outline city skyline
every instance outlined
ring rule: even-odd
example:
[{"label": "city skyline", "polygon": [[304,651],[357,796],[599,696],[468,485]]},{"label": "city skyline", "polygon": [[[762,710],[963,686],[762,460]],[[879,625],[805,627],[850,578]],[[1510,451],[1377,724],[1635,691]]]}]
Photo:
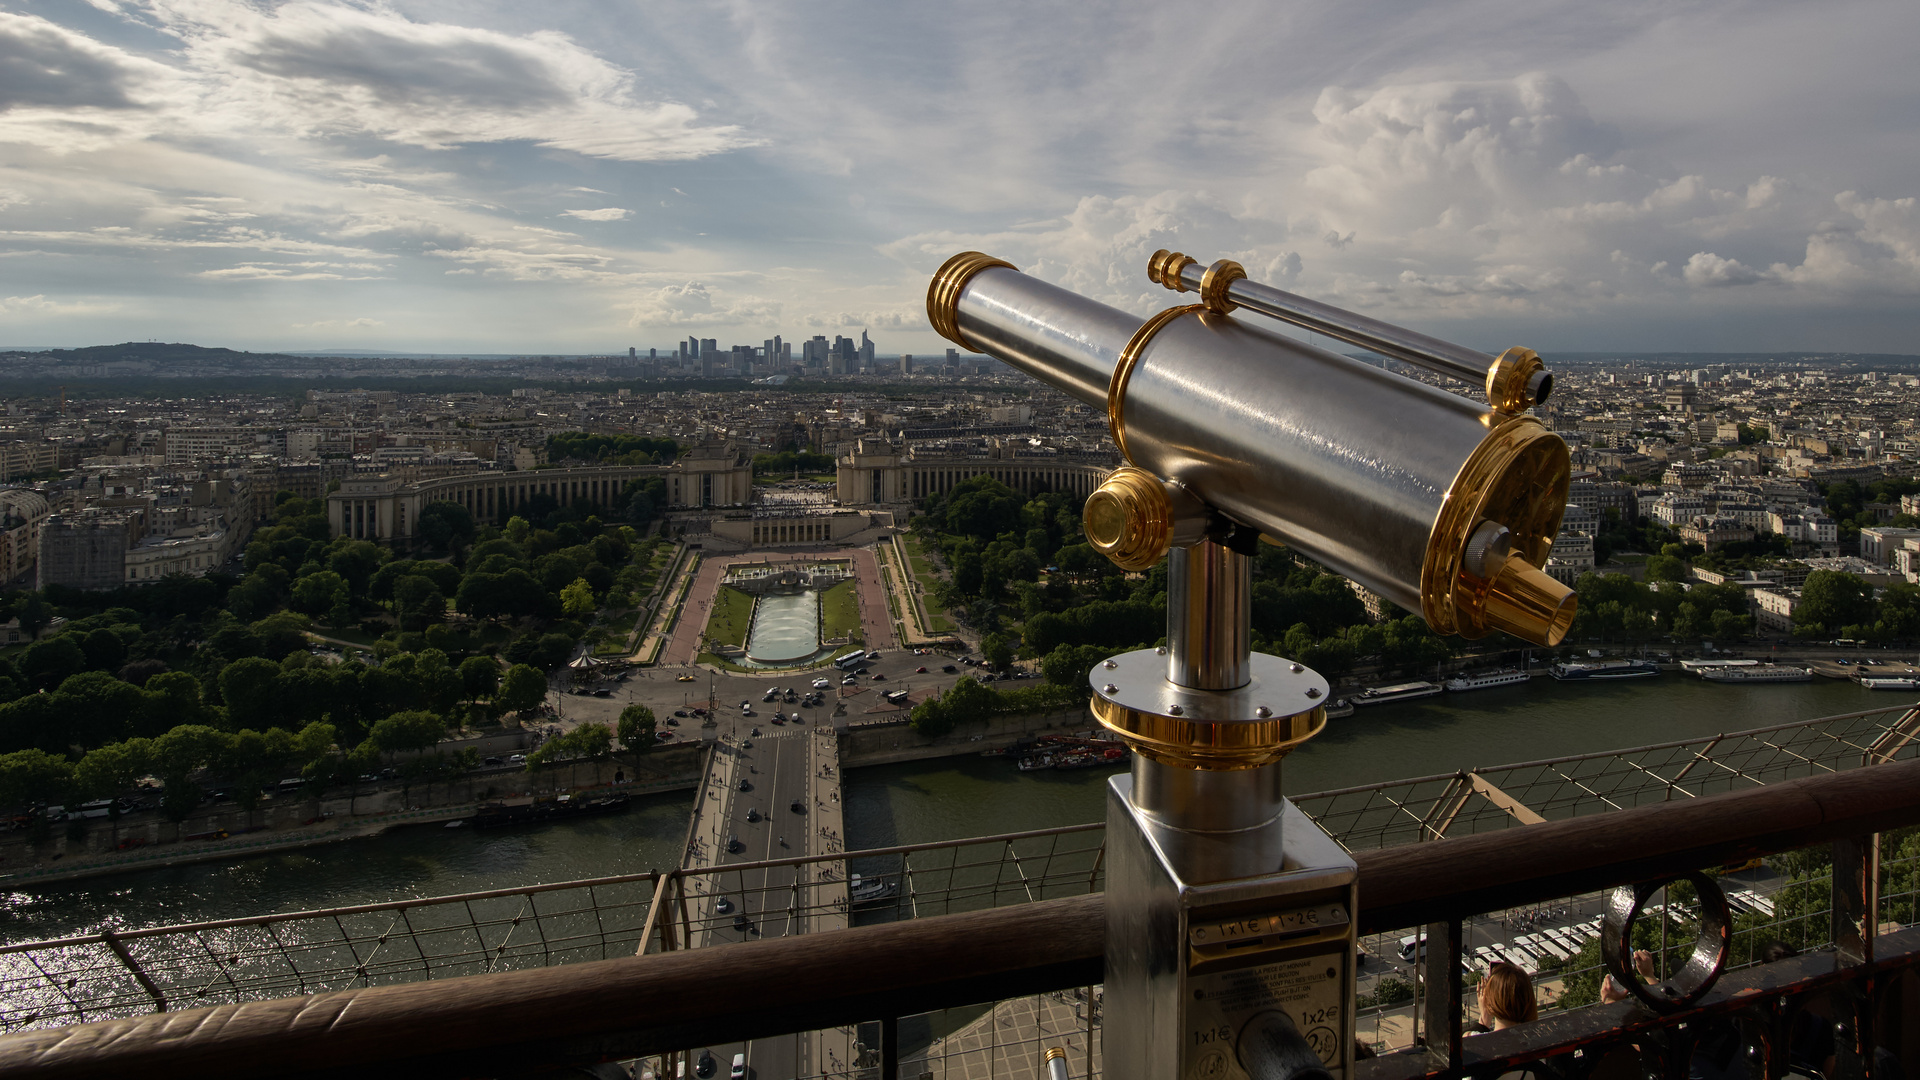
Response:
[{"label": "city skyline", "polygon": [[1137,5],[1095,15],[991,8],[918,13],[862,4],[806,14],[750,5],[697,13],[655,8],[450,9],[439,5],[91,0],[0,14],[0,46],[18,80],[0,83],[0,345],[69,347],[154,338],[262,351],[331,349],[603,353],[693,338],[741,342],[872,333],[900,353],[943,353],[920,307],[928,273],[953,251],[979,247],[1059,284],[1142,314],[1169,302],[1142,272],[1154,247],[1241,259],[1256,278],[1483,348],[1525,343],[1546,350],[1920,351],[1920,216],[1914,191],[1920,88],[1901,55],[1920,13],[1886,6],[1699,5],[1677,14],[1647,6],[1420,9],[1325,5],[1216,12],[1203,22]]}]

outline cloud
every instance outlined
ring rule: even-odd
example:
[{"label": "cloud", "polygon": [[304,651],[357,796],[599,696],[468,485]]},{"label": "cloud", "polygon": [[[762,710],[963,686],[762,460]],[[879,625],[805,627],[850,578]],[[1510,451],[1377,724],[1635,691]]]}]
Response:
[{"label": "cloud", "polygon": [[1724,258],[1710,252],[1697,252],[1688,259],[1682,271],[1683,278],[1691,285],[1711,287],[1753,284],[1768,279],[1766,274],[1748,267],[1736,260]]},{"label": "cloud", "polygon": [[375,329],[387,325],[384,321],[366,317],[358,317],[345,320],[322,320],[310,322],[288,324],[294,329],[304,330],[325,329]]},{"label": "cloud", "polygon": [[233,0],[149,0],[150,12],[185,43],[185,60],[215,87],[208,100],[232,126],[275,129],[303,137],[364,135],[432,149],[516,140],[621,161],[689,160],[756,143],[736,125],[703,123],[689,105],[644,96],[631,73],[604,60],[563,33],[545,29],[523,34],[445,23],[415,21],[389,9],[300,0],[270,8]]},{"label": "cloud", "polygon": [[776,324],[780,319],[781,305],[755,296],[726,294],[698,281],[689,281],[642,292],[633,297],[627,326],[634,328],[656,328],[690,326],[713,326],[758,323]]},{"label": "cloud", "polygon": [[633,210],[618,208],[605,208],[590,210],[562,210],[563,215],[583,220],[600,222],[621,220],[632,215]]},{"label": "cloud", "polygon": [[0,110],[34,107],[119,110],[137,108],[135,95],[143,65],[119,51],[36,16],[0,13]]},{"label": "cloud", "polygon": [[122,306],[117,303],[51,300],[42,293],[31,296],[13,296],[0,298],[0,313],[10,317],[23,318],[101,314],[117,310]]}]

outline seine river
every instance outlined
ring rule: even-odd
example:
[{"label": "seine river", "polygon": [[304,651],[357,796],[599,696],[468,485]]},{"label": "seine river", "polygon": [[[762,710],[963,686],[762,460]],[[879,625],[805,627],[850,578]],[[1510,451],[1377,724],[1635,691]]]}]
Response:
[{"label": "seine river", "polygon": [[[335,906],[642,871],[673,865],[685,838],[691,793],[645,799],[624,815],[495,833],[423,827],[287,853],[148,871],[0,895],[0,941],[31,940],[90,930],[107,921],[134,927]],[[1476,767],[1669,741],[1898,704],[1906,699],[1823,678],[1804,683],[1734,688],[1668,672],[1657,678],[1605,684],[1562,684],[1541,678],[1520,686],[1369,708],[1338,721],[1287,760],[1287,790],[1302,793]],[[1113,770],[1021,774],[1004,759],[963,757],[855,770],[846,778],[846,828],[852,849],[1092,822],[1103,816],[1104,778]]]}]

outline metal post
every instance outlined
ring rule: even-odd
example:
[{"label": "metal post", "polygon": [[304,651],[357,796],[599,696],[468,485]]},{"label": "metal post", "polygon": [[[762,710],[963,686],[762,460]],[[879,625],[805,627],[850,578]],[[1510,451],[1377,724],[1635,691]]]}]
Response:
[{"label": "metal post", "polygon": [[898,1052],[899,1048],[898,1017],[889,1016],[881,1019],[880,1050],[880,1080],[898,1080],[899,1072]]},{"label": "metal post", "polygon": [[165,995],[137,963],[123,942],[109,930],[102,929],[101,934],[104,942],[129,971],[135,979],[155,1002],[155,1012],[166,1012],[168,1007]]},{"label": "metal post", "polygon": [[1853,968],[1852,976],[1834,989],[1830,999],[1835,1009],[1835,1072],[1845,1080],[1870,1076],[1873,1045],[1872,1029],[1876,984],[1872,969],[1878,921],[1879,836],[1875,834],[1838,839],[1832,843],[1831,923],[1837,969]]},{"label": "metal post", "polygon": [[[1424,963],[1426,1049],[1431,1068],[1456,1075],[1461,1066],[1461,1044],[1464,1022],[1461,980],[1463,941],[1463,924],[1458,918],[1428,925],[1423,928],[1426,957]],[[1416,960],[1423,944],[1416,940]]]}]

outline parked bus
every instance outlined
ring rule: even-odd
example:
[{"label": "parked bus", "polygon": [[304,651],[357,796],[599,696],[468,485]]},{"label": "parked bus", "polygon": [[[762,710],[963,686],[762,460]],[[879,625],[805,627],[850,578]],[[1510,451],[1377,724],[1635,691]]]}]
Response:
[{"label": "parked bus", "polygon": [[836,668],[843,670],[850,670],[866,661],[866,655],[865,651],[857,649],[836,659],[832,662]]}]

